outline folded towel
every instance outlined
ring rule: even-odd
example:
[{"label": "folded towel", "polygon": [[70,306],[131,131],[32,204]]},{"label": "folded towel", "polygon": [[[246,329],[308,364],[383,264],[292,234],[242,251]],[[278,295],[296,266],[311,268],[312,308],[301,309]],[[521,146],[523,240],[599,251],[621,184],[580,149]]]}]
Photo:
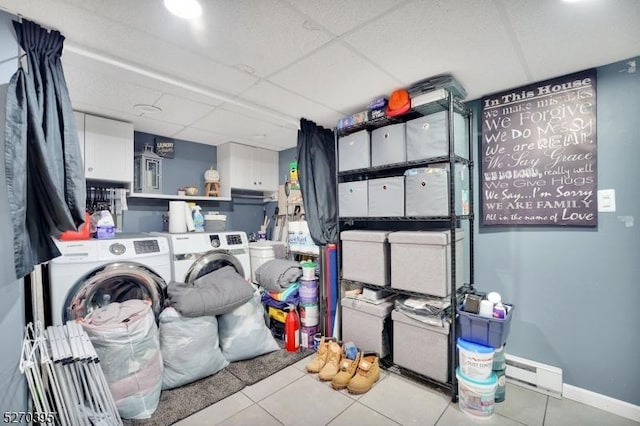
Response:
[{"label": "folded towel", "polygon": [[302,276],[302,269],[300,264],[294,261],[283,259],[274,259],[266,262],[258,267],[255,272],[256,280],[258,284],[268,291],[278,293],[283,291],[292,285],[296,283],[298,279]]}]

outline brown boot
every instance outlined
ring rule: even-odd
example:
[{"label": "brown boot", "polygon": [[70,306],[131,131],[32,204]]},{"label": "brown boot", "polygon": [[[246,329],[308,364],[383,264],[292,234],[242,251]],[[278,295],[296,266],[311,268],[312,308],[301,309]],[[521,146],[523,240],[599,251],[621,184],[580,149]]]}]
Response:
[{"label": "brown boot", "polygon": [[327,381],[332,380],[334,376],[338,373],[340,363],[342,356],[342,347],[336,342],[330,342],[328,348],[328,353],[325,365],[319,372],[319,379],[322,381]]},{"label": "brown boot", "polygon": [[353,360],[343,357],[340,366],[339,371],[333,378],[331,384],[332,388],[337,390],[344,389],[355,374],[361,357],[360,351],[357,355],[355,360]]},{"label": "brown boot", "polygon": [[347,387],[349,393],[356,394],[361,394],[370,390],[374,383],[378,381],[380,376],[379,358],[376,352],[371,352],[367,353],[363,353],[360,359],[356,373],[352,379],[348,382]]},{"label": "brown boot", "polygon": [[322,337],[320,342],[315,356],[312,360],[308,362],[305,368],[307,372],[312,373],[317,373],[323,368],[325,364],[327,359],[329,343],[334,339],[325,339],[325,337]]}]

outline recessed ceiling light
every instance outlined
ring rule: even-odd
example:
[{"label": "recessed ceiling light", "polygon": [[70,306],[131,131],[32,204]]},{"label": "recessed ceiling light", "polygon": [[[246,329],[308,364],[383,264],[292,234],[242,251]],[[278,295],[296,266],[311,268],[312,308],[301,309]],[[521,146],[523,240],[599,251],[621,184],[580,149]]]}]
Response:
[{"label": "recessed ceiling light", "polygon": [[165,8],[175,15],[181,18],[188,19],[194,19],[200,17],[202,13],[202,9],[201,6],[197,0],[164,0]]},{"label": "recessed ceiling light", "polygon": [[162,109],[158,107],[153,105],[143,104],[137,104],[132,107],[137,111],[140,112],[147,114],[152,114],[162,112]]}]

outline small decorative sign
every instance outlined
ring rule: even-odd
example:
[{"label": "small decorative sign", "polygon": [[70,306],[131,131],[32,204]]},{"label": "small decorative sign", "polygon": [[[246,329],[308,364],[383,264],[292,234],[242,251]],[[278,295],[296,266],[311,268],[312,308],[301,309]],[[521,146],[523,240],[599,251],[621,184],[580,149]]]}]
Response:
[{"label": "small decorative sign", "polygon": [[155,153],[161,157],[166,158],[174,158],[174,152],[175,154],[174,146],[175,142],[172,139],[156,137],[154,141],[154,149]]}]

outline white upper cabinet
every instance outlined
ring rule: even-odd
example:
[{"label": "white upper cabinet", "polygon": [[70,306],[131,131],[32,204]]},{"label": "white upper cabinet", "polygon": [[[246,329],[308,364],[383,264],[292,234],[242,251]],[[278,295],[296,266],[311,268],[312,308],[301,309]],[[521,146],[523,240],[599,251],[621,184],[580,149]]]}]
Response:
[{"label": "white upper cabinet", "polygon": [[75,124],[76,124],[78,136],[79,145],[81,154],[81,158],[84,166],[85,153],[84,155],[84,143],[85,138],[84,131],[85,113],[74,111]]},{"label": "white upper cabinet", "polygon": [[229,197],[232,189],[266,192],[275,192],[278,188],[278,152],[235,143],[227,143],[217,147],[218,169],[220,176],[221,196]]},{"label": "white upper cabinet", "polygon": [[[133,181],[133,139],[134,133],[133,124],[94,116],[87,114],[83,114],[84,118],[84,163],[86,179],[125,183],[130,188]],[[82,128],[78,122],[78,112],[76,116],[79,134]],[[80,139],[82,145],[82,136]]]}]

